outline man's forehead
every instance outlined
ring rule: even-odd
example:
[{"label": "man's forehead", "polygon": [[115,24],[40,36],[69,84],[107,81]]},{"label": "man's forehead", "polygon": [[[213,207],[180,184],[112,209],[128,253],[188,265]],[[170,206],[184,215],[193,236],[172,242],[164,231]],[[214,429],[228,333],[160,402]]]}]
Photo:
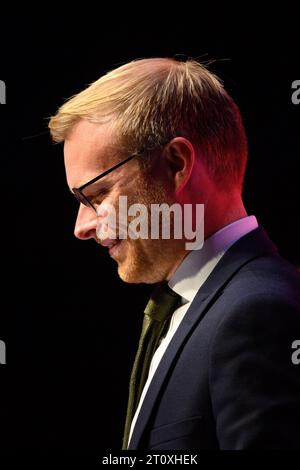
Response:
[{"label": "man's forehead", "polygon": [[104,171],[113,164],[117,156],[117,151],[116,140],[113,136],[113,132],[110,125],[101,125],[84,120],[76,124],[66,139],[64,145],[64,155],[66,171],[71,184],[80,185],[79,180],[84,182],[89,179],[93,178],[98,173]]}]

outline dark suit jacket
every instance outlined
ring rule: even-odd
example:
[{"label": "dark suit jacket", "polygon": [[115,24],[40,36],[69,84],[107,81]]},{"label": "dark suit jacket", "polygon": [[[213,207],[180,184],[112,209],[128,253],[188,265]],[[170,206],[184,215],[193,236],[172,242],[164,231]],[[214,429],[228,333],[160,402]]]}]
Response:
[{"label": "dark suit jacket", "polygon": [[300,275],[290,264],[279,256],[275,247],[262,228],[258,227],[235,243],[225,254],[198,292],[167,349],[152,380],[136,423],[129,449],[166,449],[300,449],[300,365],[293,364],[291,357],[293,353],[292,342],[300,339]]}]

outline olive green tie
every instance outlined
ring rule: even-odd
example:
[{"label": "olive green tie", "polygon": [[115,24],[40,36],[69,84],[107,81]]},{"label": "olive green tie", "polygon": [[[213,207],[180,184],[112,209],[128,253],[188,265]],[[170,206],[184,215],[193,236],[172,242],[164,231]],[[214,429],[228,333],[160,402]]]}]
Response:
[{"label": "olive green tie", "polygon": [[142,329],[137,352],[134,362],[130,379],[129,394],[125,426],[122,449],[127,449],[131,423],[138,404],[144,386],[147,379],[150,365],[153,355],[158,345],[160,339],[164,331],[169,319],[174,311],[180,304],[181,297],[168,286],[167,281],[157,285],[153,292],[145,309]]}]

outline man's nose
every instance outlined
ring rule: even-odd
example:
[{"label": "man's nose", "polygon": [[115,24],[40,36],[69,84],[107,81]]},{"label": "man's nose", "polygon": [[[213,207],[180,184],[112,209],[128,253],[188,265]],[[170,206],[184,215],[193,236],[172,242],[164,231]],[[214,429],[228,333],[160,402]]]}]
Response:
[{"label": "man's nose", "polygon": [[93,209],[87,207],[82,204],[80,204],[75,225],[74,232],[75,237],[82,240],[87,240],[92,238],[96,238],[97,216]]}]

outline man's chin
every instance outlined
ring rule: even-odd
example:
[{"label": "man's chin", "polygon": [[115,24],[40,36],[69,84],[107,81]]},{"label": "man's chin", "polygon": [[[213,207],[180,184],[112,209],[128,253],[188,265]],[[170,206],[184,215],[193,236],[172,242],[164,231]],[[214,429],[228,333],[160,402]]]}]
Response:
[{"label": "man's chin", "polygon": [[130,283],[136,283],[136,284],[145,282],[144,277],[142,274],[143,273],[139,273],[133,272],[119,265],[118,268],[118,274],[120,278],[123,282]]},{"label": "man's chin", "polygon": [[138,261],[141,257],[137,255],[130,245],[128,243],[126,252],[124,251],[118,254],[120,255],[114,259],[117,263],[118,274],[120,278],[123,282],[136,284],[145,282],[145,275],[147,271],[146,265],[140,261]]},{"label": "man's chin", "polygon": [[152,266],[151,270],[148,266],[148,270],[145,265],[142,270],[141,266],[140,269],[129,269],[121,265],[118,265],[118,274],[120,278],[123,282],[134,284],[141,284],[139,283],[148,284],[154,284],[165,280],[165,276],[160,272],[159,273],[154,270]]}]

